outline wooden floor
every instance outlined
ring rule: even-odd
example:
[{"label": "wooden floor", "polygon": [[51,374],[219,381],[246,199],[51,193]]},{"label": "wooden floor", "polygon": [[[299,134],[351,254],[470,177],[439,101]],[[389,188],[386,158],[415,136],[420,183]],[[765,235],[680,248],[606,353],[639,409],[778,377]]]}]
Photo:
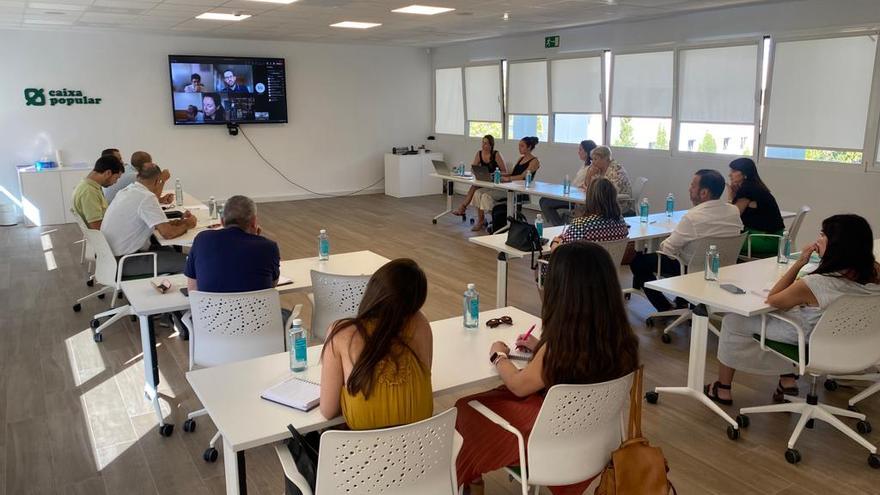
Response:
[{"label": "wooden floor", "polygon": [[[75,225],[55,227],[0,227],[0,494],[199,494],[224,492],[222,455],[216,464],[206,464],[200,457],[215,429],[206,417],[193,435],[182,432],[184,414],[199,407],[183,375],[187,367],[187,345],[167,329],[158,329],[157,341],[165,408],[177,427],[170,438],[159,437],[149,404],[143,400],[143,370],[139,338],[135,324],[126,320],[107,330],[103,344],[94,344],[88,325],[91,315],[107,308],[107,301],[88,301],[80,314],[70,310],[74,299],[87,293]],[[727,440],[723,421],[696,403],[680,397],[664,396],[658,405],[645,407],[645,435],[665,452],[679,494],[855,494],[880,493],[880,472],[866,467],[867,452],[823,423],[805,432],[798,445],[804,460],[797,466],[788,465],[782,456],[796,417],[781,414],[752,416],[752,425],[738,442]],[[419,262],[429,276],[429,295],[424,311],[430,320],[455,316],[461,312],[461,295],[467,282],[476,282],[485,310],[494,306],[495,254],[467,242],[469,226],[448,215],[432,226],[430,218],[444,206],[441,196],[397,200],[383,195],[260,204],[260,219],[266,235],[280,242],[282,260],[315,255],[317,230],[328,228],[334,253],[369,249],[389,258],[410,257]],[[687,364],[688,329],[682,327],[669,345],[661,344],[656,331],[641,324],[651,308],[636,296],[629,304],[631,319],[639,336],[648,386],[684,384]],[[253,494],[280,494],[282,489],[282,472],[270,446],[247,451],[249,492]],[[509,302],[539,315],[537,294],[525,262],[511,262]],[[766,404],[775,385],[774,378],[742,376],[734,391],[737,406]],[[518,487],[497,472],[487,478],[487,493],[518,494]],[[833,393],[821,392],[824,400],[842,406],[855,389],[843,388]],[[880,417],[880,397],[867,400],[861,408],[871,417]],[[712,338],[707,375],[711,377],[717,365]],[[456,396],[438,397],[435,410],[451,406]],[[286,307],[306,300],[301,294],[283,297]],[[867,435],[872,442],[880,443],[878,432]]]}]

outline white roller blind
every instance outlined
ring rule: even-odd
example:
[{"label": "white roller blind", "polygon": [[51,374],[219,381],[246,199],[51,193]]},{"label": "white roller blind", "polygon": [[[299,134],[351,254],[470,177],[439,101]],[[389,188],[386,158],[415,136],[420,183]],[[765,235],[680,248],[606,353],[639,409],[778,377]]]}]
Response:
[{"label": "white roller blind", "polygon": [[551,74],[550,78],[551,88],[552,110],[556,112],[577,113],[601,113],[602,72],[601,59],[597,57],[584,58],[553,60],[550,63]]},{"label": "white roller blind", "polygon": [[435,69],[435,133],[464,135],[464,113],[462,79],[461,68]]},{"label": "white roller blind", "polygon": [[467,118],[470,121],[499,122],[503,121],[502,114],[501,73],[499,64],[485,66],[465,67],[465,84],[467,100]]},{"label": "white roller blind", "polygon": [[548,114],[547,73],[547,61],[542,61],[513,63],[509,64],[508,85],[509,90],[508,99],[508,112],[512,114],[533,114],[544,115]]},{"label": "white roller blind", "polygon": [[771,145],[853,149],[863,149],[876,47],[876,40],[868,36],[854,36],[838,38],[783,42],[776,44],[770,100],[767,143]]},{"label": "white roller blind", "polygon": [[734,124],[754,124],[757,87],[757,64],[758,48],[755,44],[742,46],[681,50],[680,55],[680,80],[679,99],[680,121],[685,122],[723,123]]},{"label": "white roller blind", "polygon": [[612,116],[657,118],[672,118],[674,60],[672,51],[648,53],[616,55],[613,59],[613,67],[611,112]]}]

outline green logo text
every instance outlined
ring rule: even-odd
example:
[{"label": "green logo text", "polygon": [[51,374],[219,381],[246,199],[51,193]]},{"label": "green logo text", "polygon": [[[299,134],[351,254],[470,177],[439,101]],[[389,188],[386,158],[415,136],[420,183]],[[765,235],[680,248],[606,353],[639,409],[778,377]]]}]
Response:
[{"label": "green logo text", "polygon": [[[92,105],[101,103],[102,98],[97,98],[89,97],[80,90],[70,90],[66,88],[59,90],[48,90],[48,102],[49,106],[63,105],[65,106],[80,105]],[[24,88],[24,95],[26,106],[44,106],[47,104],[46,91],[42,88]]]}]

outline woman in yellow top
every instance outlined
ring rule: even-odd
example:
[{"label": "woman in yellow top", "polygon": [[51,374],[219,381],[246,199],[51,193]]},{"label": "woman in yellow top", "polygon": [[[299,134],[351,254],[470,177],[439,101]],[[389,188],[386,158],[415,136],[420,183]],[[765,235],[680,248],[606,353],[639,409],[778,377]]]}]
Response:
[{"label": "woman in yellow top", "polygon": [[426,275],[412,259],[397,259],[388,263],[375,272],[368,284],[356,316],[334,322],[322,351],[322,365],[320,411],[328,419],[342,414],[352,430],[374,429],[406,424],[426,419],[433,414],[433,401],[431,380],[432,348],[432,335],[429,323],[420,310],[426,300],[427,286]]}]

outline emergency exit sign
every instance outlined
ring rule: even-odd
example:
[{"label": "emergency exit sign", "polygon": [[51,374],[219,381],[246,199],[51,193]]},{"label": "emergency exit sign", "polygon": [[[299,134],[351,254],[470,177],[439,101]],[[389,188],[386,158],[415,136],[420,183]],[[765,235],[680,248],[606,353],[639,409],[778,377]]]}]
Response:
[{"label": "emergency exit sign", "polygon": [[560,45],[560,36],[556,35],[558,36],[551,36],[545,37],[545,48],[558,48]]}]

